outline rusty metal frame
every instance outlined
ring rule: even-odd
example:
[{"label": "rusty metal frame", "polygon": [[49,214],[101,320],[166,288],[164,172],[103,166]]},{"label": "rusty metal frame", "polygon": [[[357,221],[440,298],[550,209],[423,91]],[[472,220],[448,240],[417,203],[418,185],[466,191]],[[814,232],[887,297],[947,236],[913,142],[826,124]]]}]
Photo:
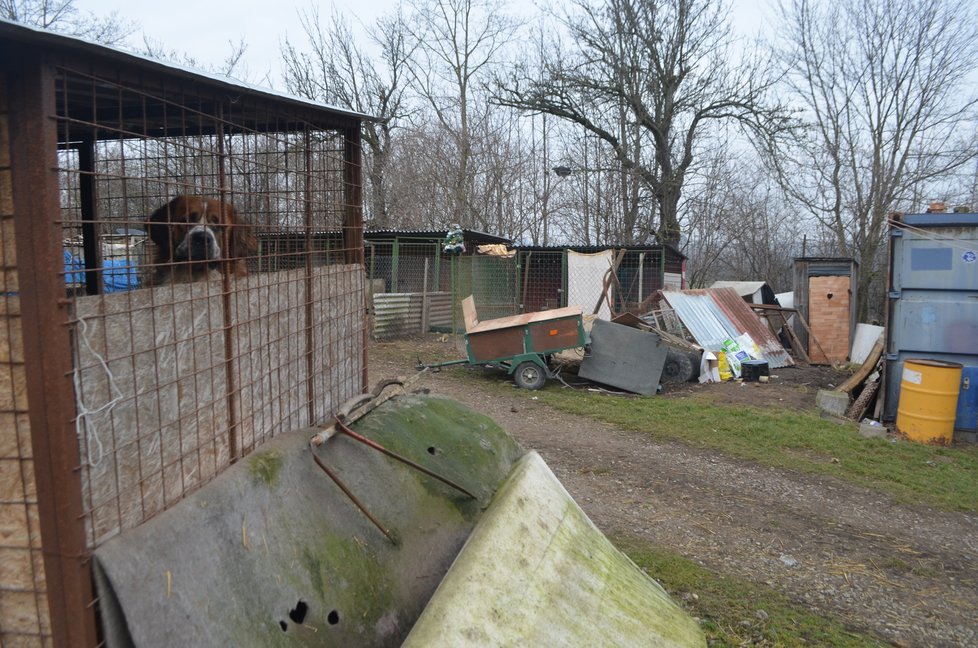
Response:
[{"label": "rusty metal frame", "polygon": [[[344,185],[345,203],[347,210],[345,222],[343,226],[343,241],[347,263],[358,264],[363,268],[365,263],[365,254],[363,242],[363,233],[364,227],[362,201],[363,186],[362,179],[362,158],[361,133],[359,129],[344,129],[345,141],[344,161],[345,171]],[[369,388],[367,365],[367,351],[369,343],[369,329],[364,325],[362,334],[363,342],[362,372],[361,383],[365,393]],[[367,313],[369,306],[367,302],[369,291],[364,291],[363,313]]]},{"label": "rusty metal frame", "polygon": [[60,227],[53,215],[59,212],[56,125],[42,116],[55,114],[54,68],[43,63],[40,51],[21,58],[19,67],[9,69],[8,86],[19,100],[10,102],[12,175],[15,212],[16,242],[18,248],[25,361],[28,365],[27,384],[35,474],[52,636],[55,646],[95,645],[97,639],[92,588],[84,523],[82,487],[75,471],[80,464],[80,452],[72,419],[76,407],[73,392],[71,346],[68,329],[60,324],[68,319],[62,279],[54,270],[63,264]]}]

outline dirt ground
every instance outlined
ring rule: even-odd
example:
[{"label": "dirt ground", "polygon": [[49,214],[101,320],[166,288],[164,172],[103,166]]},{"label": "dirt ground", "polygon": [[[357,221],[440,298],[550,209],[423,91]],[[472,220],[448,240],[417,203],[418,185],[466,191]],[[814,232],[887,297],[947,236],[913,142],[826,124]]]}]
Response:
[{"label": "dirt ground", "polygon": [[[771,468],[675,442],[664,441],[561,413],[517,394],[499,396],[479,389],[478,382],[457,380],[458,372],[483,370],[461,366],[423,374],[413,386],[457,399],[495,419],[527,449],[536,449],[595,523],[610,535],[625,535],[677,552],[714,571],[765,583],[813,610],[839,618],[851,627],[873,631],[898,646],[978,646],[978,516],[897,504],[884,495],[830,478]],[[845,375],[827,368],[787,368],[774,370],[770,383],[668,386],[661,397],[682,397],[694,392],[707,394],[717,402],[800,409],[813,408],[817,389],[838,384]],[[413,357],[428,359],[454,356],[453,342],[432,337],[370,344],[369,381],[414,374]],[[764,624],[760,617],[742,620],[742,631]],[[505,379],[502,374],[485,373],[486,382]]]}]

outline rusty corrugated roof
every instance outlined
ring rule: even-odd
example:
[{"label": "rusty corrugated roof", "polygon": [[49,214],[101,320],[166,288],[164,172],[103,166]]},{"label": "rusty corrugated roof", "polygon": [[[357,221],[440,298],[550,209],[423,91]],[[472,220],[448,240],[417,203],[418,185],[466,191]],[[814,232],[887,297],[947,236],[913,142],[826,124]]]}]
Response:
[{"label": "rusty corrugated roof", "polygon": [[719,351],[724,340],[733,339],[747,332],[757,345],[771,368],[779,368],[794,364],[790,356],[767,326],[732,287],[711,289],[676,291],[663,291],[663,297],[700,345],[711,351]]}]

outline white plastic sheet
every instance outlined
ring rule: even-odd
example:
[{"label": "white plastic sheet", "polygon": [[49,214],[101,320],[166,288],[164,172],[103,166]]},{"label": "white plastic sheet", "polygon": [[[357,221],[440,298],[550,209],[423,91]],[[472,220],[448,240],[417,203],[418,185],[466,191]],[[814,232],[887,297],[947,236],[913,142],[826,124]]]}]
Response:
[{"label": "white plastic sheet", "polygon": [[[580,305],[586,314],[592,313],[602,295],[604,276],[612,266],[613,260],[613,251],[609,249],[598,253],[588,254],[568,250],[568,305]],[[611,315],[607,300],[604,300],[597,314],[599,318],[610,321]]]}]

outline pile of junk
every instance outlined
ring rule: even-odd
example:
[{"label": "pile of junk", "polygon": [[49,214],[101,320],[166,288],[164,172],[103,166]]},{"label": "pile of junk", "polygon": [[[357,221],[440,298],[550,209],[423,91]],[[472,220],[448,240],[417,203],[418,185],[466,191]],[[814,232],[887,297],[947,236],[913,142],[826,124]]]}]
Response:
[{"label": "pile of junk", "polygon": [[547,379],[572,373],[595,384],[642,395],[652,395],[662,390],[662,383],[719,382],[726,380],[767,381],[771,370],[796,364],[789,350],[805,355],[788,321],[798,313],[780,306],[748,303],[730,286],[698,290],[658,291],[633,310],[612,314],[610,320],[598,318],[599,303],[592,314],[585,314],[579,305],[480,321],[471,295],[462,301],[466,358],[436,363],[419,363],[418,368],[438,370],[451,365],[491,366],[507,372],[518,386],[529,389],[541,388]]}]

